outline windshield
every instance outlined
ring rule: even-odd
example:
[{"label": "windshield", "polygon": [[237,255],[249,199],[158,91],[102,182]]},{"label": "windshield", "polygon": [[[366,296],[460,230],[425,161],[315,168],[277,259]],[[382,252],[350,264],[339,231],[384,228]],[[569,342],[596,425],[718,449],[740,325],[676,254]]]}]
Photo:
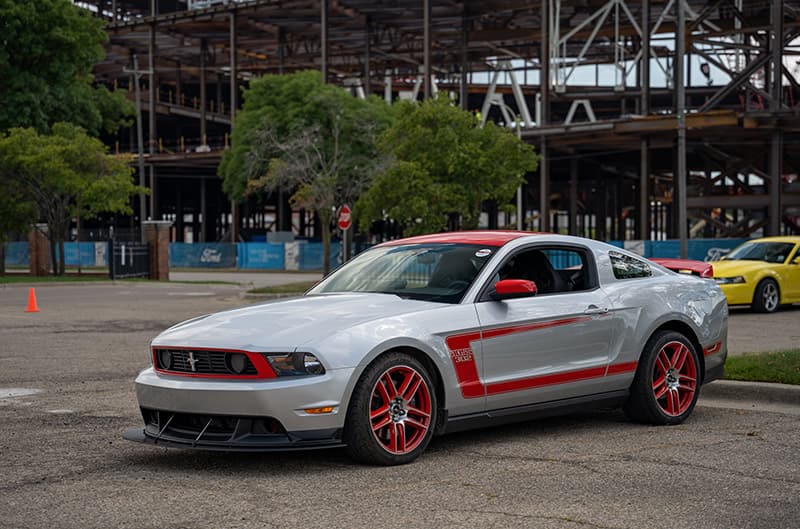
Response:
[{"label": "windshield", "polygon": [[458,303],[483,267],[493,254],[495,249],[478,245],[440,244],[420,244],[380,247],[366,251],[338,270],[308,293],[315,294],[349,292],[371,292],[392,294],[405,298],[448,303]]},{"label": "windshield", "polygon": [[746,260],[763,261],[773,263],[783,263],[789,256],[794,246],[792,243],[766,242],[747,242],[731,251],[726,257],[726,260]]}]

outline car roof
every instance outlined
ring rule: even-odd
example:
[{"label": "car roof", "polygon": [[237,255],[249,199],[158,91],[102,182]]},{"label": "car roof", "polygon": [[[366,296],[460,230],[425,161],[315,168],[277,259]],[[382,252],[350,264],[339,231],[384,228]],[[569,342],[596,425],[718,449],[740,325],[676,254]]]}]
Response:
[{"label": "car roof", "polygon": [[772,237],[767,237],[763,238],[753,239],[747,242],[779,242],[796,244],[800,243],[800,236],[774,236]]},{"label": "car roof", "polygon": [[547,235],[542,233],[520,231],[504,230],[477,230],[475,231],[469,231],[449,232],[411,237],[384,242],[377,246],[394,246],[410,244],[443,243],[441,244],[471,244],[495,247],[499,247],[504,245],[509,242],[519,238],[534,235]]}]

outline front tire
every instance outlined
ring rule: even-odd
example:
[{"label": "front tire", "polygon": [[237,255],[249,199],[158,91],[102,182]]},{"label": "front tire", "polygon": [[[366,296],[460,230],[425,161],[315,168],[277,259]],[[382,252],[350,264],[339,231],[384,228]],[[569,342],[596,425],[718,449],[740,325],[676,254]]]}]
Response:
[{"label": "front tire", "polygon": [[674,331],[661,331],[656,333],[648,340],[639,363],[629,398],[624,407],[625,413],[634,420],[655,425],[672,425],[681,423],[692,413],[698,397],[700,384],[699,365],[697,353],[691,341],[682,334]]},{"label": "front tire", "polygon": [[754,312],[765,313],[772,313],[777,311],[779,307],[780,295],[778,284],[773,279],[764,279],[756,287],[753,299],[752,308]]},{"label": "front tire", "polygon": [[392,352],[380,357],[365,370],[355,387],[347,414],[344,435],[348,453],[354,460],[368,464],[389,466],[410,463],[420,456],[430,443],[436,423],[437,402],[435,388],[425,367],[413,357],[404,353]]}]

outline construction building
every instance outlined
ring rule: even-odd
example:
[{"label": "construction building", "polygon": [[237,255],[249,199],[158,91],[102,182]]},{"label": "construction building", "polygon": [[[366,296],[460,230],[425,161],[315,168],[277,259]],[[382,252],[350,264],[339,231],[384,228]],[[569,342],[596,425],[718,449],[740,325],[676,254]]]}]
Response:
[{"label": "construction building", "polygon": [[[174,240],[236,240],[273,229],[313,236],[313,216],[291,209],[283,193],[258,202],[235,203],[223,194],[216,171],[241,102],[241,91],[253,77],[310,69],[322,70],[325,79],[352,91],[355,97],[373,94],[389,99],[430,97],[439,92],[448,93],[464,108],[517,130],[523,139],[536,145],[543,159],[521,192],[524,228],[564,232],[601,239],[682,239],[684,248],[687,237],[743,237],[759,234],[800,233],[800,153],[793,147],[800,137],[800,55],[800,1],[758,0],[491,0],[487,1],[401,0],[205,0],[90,0],[79,4],[108,20],[107,57],[95,67],[96,81],[129,88],[139,82],[143,124],[145,182],[153,192],[141,205],[143,217],[174,220]],[[107,141],[120,151],[138,151],[134,127]],[[486,204],[486,224],[492,228],[514,220],[498,214],[496,205]]]}]

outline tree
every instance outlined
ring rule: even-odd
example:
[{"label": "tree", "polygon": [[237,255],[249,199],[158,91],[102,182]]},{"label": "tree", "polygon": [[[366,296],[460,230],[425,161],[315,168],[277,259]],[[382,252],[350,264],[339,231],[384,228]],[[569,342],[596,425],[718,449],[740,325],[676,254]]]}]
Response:
[{"label": "tree", "polygon": [[44,218],[47,224],[54,275],[62,275],[64,271],[64,241],[72,218],[90,218],[101,212],[131,213],[130,196],[145,191],[134,185],[128,158],[109,155],[101,141],[88,135],[83,129],[71,124],[58,123],[52,126],[52,134],[40,134],[32,128],[15,128],[0,136],[0,182],[10,183],[20,194],[21,201],[35,204],[40,218]]},{"label": "tree", "polygon": [[374,181],[373,185],[358,200],[356,211],[362,230],[368,229],[372,221],[390,219],[400,223],[406,235],[436,232],[446,228],[448,216],[458,216],[462,227],[469,229],[477,227],[483,202],[493,200],[502,203],[510,201],[517,187],[524,182],[524,173],[536,170],[538,158],[531,146],[522,142],[512,133],[489,122],[482,128],[472,114],[456,107],[446,98],[441,97],[420,103],[400,103],[399,117],[395,124],[381,135],[378,143],[381,151],[391,156],[392,162]]},{"label": "tree", "polygon": [[291,200],[294,206],[316,211],[321,225],[325,272],[330,269],[330,240],[335,208],[345,203],[353,203],[370,181],[381,161],[375,142],[377,135],[389,125],[392,117],[391,108],[378,98],[357,99],[338,87],[322,83],[320,72],[307,71],[285,76],[266,76],[252,82],[244,94],[244,108],[237,116],[233,133],[233,149],[226,153],[219,170],[225,191],[236,200],[251,194],[265,191],[286,190],[293,193]]},{"label": "tree", "polygon": [[122,92],[110,91],[104,87],[92,87],[92,65],[102,59],[104,53],[102,45],[107,39],[102,20],[67,0],[38,0],[34,2],[21,2],[17,0],[0,0],[0,117],[0,132],[15,127],[32,127],[44,133],[56,122],[71,122],[84,128],[92,135],[115,132],[121,126],[129,125],[136,110]]},{"label": "tree", "polygon": [[10,233],[23,233],[27,231],[29,225],[36,220],[36,206],[26,195],[23,188],[19,182],[6,177],[0,169],[0,275],[5,275],[5,244]]}]

